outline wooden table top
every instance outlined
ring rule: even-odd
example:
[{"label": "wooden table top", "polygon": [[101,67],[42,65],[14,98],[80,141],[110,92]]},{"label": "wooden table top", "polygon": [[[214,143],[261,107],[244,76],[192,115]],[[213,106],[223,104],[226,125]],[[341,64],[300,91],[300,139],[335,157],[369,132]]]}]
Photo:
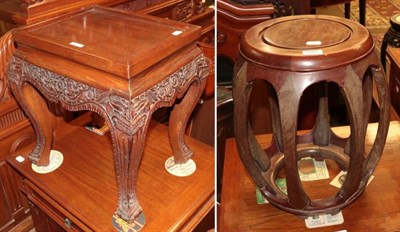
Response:
[{"label": "wooden table top", "polygon": [[[99,136],[87,130],[81,125],[87,122],[88,118],[77,120],[73,125],[66,125],[56,132],[53,149],[61,151],[64,156],[64,160],[60,168],[53,172],[45,175],[33,172],[31,165],[27,158],[27,151],[15,154],[8,159],[9,163],[31,182],[43,191],[53,200],[88,227],[95,231],[115,231],[112,225],[111,220],[117,206],[117,198],[118,194],[112,154],[111,139],[109,135]],[[168,173],[164,166],[165,161],[172,153],[167,134],[167,128],[162,124],[151,123],[146,140],[145,148],[139,171],[137,186],[137,194],[146,218],[146,224],[142,231],[163,231],[192,230],[214,206],[214,153],[212,148],[187,136],[186,140],[195,153],[193,159],[197,166],[195,173],[187,177],[177,177]],[[13,158],[17,155],[22,155],[27,159],[20,164]]]},{"label": "wooden table top", "polygon": [[110,8],[94,7],[88,9],[60,17],[54,20],[48,21],[27,29],[21,29],[13,31],[13,38],[17,43],[48,52],[125,78],[129,79],[149,67],[153,65],[194,41],[201,35],[201,27],[150,16],[136,14]]},{"label": "wooden table top", "polygon": [[0,0],[0,14],[7,21],[12,21],[18,24],[22,25],[35,23],[69,12],[85,7],[95,5],[113,5],[120,4],[128,0],[88,0],[84,1],[80,0],[42,0],[38,1],[14,0]]},{"label": "wooden table top", "polygon": [[239,47],[241,55],[247,60],[258,65],[280,70],[285,70],[299,72],[318,71],[330,69],[347,65],[362,59],[374,50],[374,45],[372,37],[367,29],[356,22],[343,18],[325,15],[294,15],[296,16],[281,17],[265,21],[254,26],[245,32],[241,38]]},{"label": "wooden table top", "polygon": [[[378,165],[374,173],[375,177],[360,197],[352,204],[343,210],[344,224],[329,227],[313,229],[309,231],[333,231],[345,230],[349,232],[358,231],[400,231],[400,155],[400,123],[392,120],[390,127],[386,145]],[[303,219],[280,210],[268,204],[258,205],[256,200],[255,185],[239,158],[234,138],[227,140],[220,207],[218,214],[218,230],[223,231],[308,231]],[[328,184],[340,171],[335,163],[326,161],[330,175],[330,180],[307,182],[302,182],[307,193],[312,197],[333,194],[338,189]],[[370,148],[377,130],[377,124],[369,124],[367,133],[366,148]],[[338,127],[333,130],[339,135],[344,136],[349,134],[349,127]],[[257,137],[261,145],[266,145],[271,139],[271,135],[263,135]]]}]

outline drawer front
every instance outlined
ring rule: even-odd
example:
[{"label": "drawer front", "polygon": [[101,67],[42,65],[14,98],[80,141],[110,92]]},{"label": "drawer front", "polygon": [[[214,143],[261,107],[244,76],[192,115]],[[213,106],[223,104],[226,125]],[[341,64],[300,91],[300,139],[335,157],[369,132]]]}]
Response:
[{"label": "drawer front", "polygon": [[[30,202],[34,204],[38,208],[42,211],[51,219],[66,231],[93,231],[89,228],[60,205],[51,198],[32,183],[26,179],[23,182],[23,187]],[[45,223],[45,220],[41,220],[38,222],[34,222],[36,227],[36,224]]]}]

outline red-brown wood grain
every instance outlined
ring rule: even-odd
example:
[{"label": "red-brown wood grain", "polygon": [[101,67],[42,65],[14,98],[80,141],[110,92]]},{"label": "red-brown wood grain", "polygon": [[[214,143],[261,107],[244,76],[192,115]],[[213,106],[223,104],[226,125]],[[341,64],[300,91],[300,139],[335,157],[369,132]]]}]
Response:
[{"label": "red-brown wood grain", "polygon": [[[102,136],[95,135],[87,130],[82,126],[89,122],[86,116],[79,119],[70,125],[66,124],[63,129],[56,132],[54,148],[62,152],[64,156],[64,161],[60,168],[49,174],[39,174],[32,171],[31,164],[27,159],[20,164],[13,158],[17,155],[21,155],[27,158],[27,150],[23,153],[16,153],[7,161],[27,179],[29,188],[37,189],[40,198],[45,198],[41,206],[54,207],[64,216],[72,220],[73,224],[80,225],[81,229],[86,227],[96,231],[113,231],[110,217],[114,214],[118,196],[109,134]],[[196,172],[188,177],[177,177],[170,174],[164,169],[165,160],[173,154],[169,145],[166,126],[152,122],[149,129],[144,153],[139,172],[137,191],[146,217],[147,223],[142,231],[155,231],[180,230],[187,231],[193,229],[214,206],[214,157],[212,148],[188,137],[187,139],[188,145],[192,147],[196,154],[193,158],[197,166]],[[52,210],[44,210],[46,214],[52,215]],[[63,218],[59,218],[58,223],[64,225]]]},{"label": "red-brown wood grain", "polygon": [[[239,158],[234,138],[227,140],[221,200],[218,217],[218,230],[224,231],[307,231],[304,220],[296,216],[284,212],[268,204],[264,205],[258,205],[256,200],[255,185]],[[345,230],[350,231],[400,231],[400,186],[397,182],[400,178],[400,158],[399,154],[400,146],[400,123],[392,120],[384,151],[380,161],[374,173],[375,177],[362,194],[353,204],[342,210],[344,220],[344,224],[311,230],[316,232]],[[330,162],[327,163],[330,174],[330,180],[303,182],[303,185],[307,192],[315,196],[325,196],[337,192],[337,188],[328,184],[339,171],[338,166]],[[367,150],[371,147],[376,135],[377,124],[373,123],[368,126],[366,142]],[[347,136],[349,132],[349,127],[332,128],[339,136]],[[267,146],[271,139],[271,135],[262,135],[257,137],[262,146]]]}]

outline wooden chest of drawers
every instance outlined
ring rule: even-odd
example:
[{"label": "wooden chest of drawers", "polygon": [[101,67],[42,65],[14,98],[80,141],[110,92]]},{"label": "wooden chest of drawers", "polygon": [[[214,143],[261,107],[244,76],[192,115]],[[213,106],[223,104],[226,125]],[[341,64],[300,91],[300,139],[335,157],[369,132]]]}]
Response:
[{"label": "wooden chest of drawers", "polygon": [[[29,149],[17,153],[7,160],[24,177],[23,184],[23,190],[31,203],[32,216],[35,222],[36,231],[60,231],[64,230],[79,231],[113,231],[114,229],[111,223],[111,216],[115,210],[117,198],[117,188],[112,159],[111,142],[108,134],[101,136],[95,135],[83,127],[90,119],[85,115],[72,123],[65,125],[62,130],[56,132],[55,149],[64,151],[64,161],[60,168],[53,172],[45,175],[36,173],[32,170],[30,162],[26,159],[22,162],[16,161],[15,156],[20,155],[27,158]],[[187,138],[188,145],[194,149],[197,155],[193,158],[197,165],[197,171],[191,176],[182,178],[173,176],[164,169],[164,162],[171,154],[171,150],[168,144],[167,128],[161,124],[151,123],[147,139],[138,179],[138,193],[143,209],[146,213],[147,224],[142,231],[192,230],[213,207],[214,203],[214,159],[212,148],[193,139]]]}]

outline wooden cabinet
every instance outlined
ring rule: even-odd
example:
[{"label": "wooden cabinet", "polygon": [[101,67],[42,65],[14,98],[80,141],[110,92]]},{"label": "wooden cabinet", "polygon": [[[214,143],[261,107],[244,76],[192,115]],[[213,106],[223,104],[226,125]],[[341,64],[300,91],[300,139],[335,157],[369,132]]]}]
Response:
[{"label": "wooden cabinet", "polygon": [[69,12],[85,7],[95,5],[104,5],[111,6],[125,2],[128,0],[89,0],[85,1],[77,0],[2,0],[0,3],[0,15],[2,15],[1,19],[4,25],[9,29],[16,26],[36,23]]},{"label": "wooden cabinet", "polygon": [[[28,216],[28,210],[26,202],[20,194],[17,186],[21,184],[18,176],[5,162],[5,158],[10,154],[10,151],[14,151],[23,146],[28,142],[34,139],[33,133],[29,123],[7,88],[7,83],[5,80],[5,71],[7,67],[9,57],[12,52],[11,43],[8,36],[4,36],[0,38],[0,204],[0,231],[7,231],[15,227],[19,223],[24,221]],[[25,226],[25,223],[20,224]],[[23,230],[21,227],[19,230]]]},{"label": "wooden cabinet", "polygon": [[387,76],[389,79],[389,85],[391,98],[391,102],[392,106],[399,116],[400,114],[400,49],[398,48],[389,47],[387,50],[387,55],[389,63],[387,64],[389,64],[386,70],[387,70]]},{"label": "wooden cabinet", "polygon": [[[31,202],[28,203],[30,207],[33,220],[35,222],[35,231],[42,232],[50,231],[53,232],[61,232],[65,231],[64,229],[53,220],[47,216],[45,212]],[[66,220],[66,222],[70,222],[68,221]]]},{"label": "wooden cabinet", "polygon": [[[33,226],[29,217],[29,210],[25,198],[20,194],[19,189],[21,182],[19,175],[5,162],[6,157],[12,152],[18,150],[35,139],[32,128],[22,112],[7,90],[5,91],[1,99],[0,96],[0,231],[8,231],[13,228],[19,231],[24,231]],[[0,85],[5,83],[0,80]],[[0,50],[0,55],[4,51]]]},{"label": "wooden cabinet", "polygon": [[[44,231],[59,231],[59,229],[77,231],[115,231],[110,220],[115,210],[118,194],[113,162],[110,134],[99,136],[91,133],[82,126],[88,122],[89,118],[84,115],[71,123],[63,125],[63,130],[57,131],[53,148],[63,152],[64,160],[61,166],[54,172],[47,174],[40,174],[33,172],[30,161],[17,162],[14,157],[20,155],[27,157],[28,149],[14,154],[7,161],[24,176],[23,188],[31,204],[31,209],[37,232]],[[192,231],[213,208],[214,204],[214,154],[212,148],[188,137],[187,142],[196,154],[193,158],[197,166],[195,173],[187,177],[177,177],[170,174],[164,168],[165,160],[172,155],[167,134],[168,129],[163,125],[151,122],[142,161],[140,166],[138,179],[137,192],[146,216],[146,224],[141,231]]]}]

